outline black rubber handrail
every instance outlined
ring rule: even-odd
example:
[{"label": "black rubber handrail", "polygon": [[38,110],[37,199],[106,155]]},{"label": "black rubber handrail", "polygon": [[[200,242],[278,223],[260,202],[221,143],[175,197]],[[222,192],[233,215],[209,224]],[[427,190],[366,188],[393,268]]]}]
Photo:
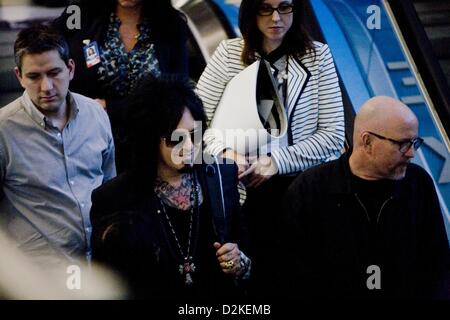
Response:
[{"label": "black rubber handrail", "polygon": [[450,89],[443,71],[434,52],[430,41],[421,23],[413,4],[410,0],[387,0],[397,21],[399,27],[408,48],[412,56],[437,113],[445,131],[448,137],[450,137]]}]

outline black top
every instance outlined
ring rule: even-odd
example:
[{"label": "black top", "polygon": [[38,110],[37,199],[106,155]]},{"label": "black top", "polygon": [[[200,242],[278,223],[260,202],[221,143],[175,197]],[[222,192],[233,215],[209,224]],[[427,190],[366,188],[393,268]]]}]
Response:
[{"label": "black top", "polygon": [[[350,150],[337,160],[310,169],[299,175],[288,190],[284,210],[284,252],[292,262],[285,271],[290,280],[286,280],[290,294],[305,297],[351,298],[370,298],[374,296],[385,298],[435,298],[450,297],[449,246],[438,198],[431,178],[424,169],[414,164],[409,164],[404,179],[392,181],[381,181],[379,185],[356,180],[356,186],[349,167]],[[392,193],[386,191],[389,200],[384,205],[376,226],[376,237],[371,230],[371,225],[363,208],[356,195],[364,202],[371,212],[378,214],[385,187],[384,183],[393,185]],[[369,289],[366,282],[371,275],[366,269],[374,263],[381,269],[381,289],[376,292]],[[375,200],[369,200],[368,192],[374,194]]]},{"label": "black top", "polygon": [[[387,273],[384,269],[385,264],[389,262],[389,257],[386,250],[383,246],[383,242],[380,241],[379,226],[380,219],[382,219],[384,206],[388,205],[389,201],[393,198],[393,194],[395,185],[395,180],[384,179],[376,180],[366,180],[356,176],[350,172],[351,183],[355,194],[356,199],[360,204],[363,210],[367,215],[368,224],[367,253],[365,264],[367,266],[374,265],[383,268],[383,280],[386,280]],[[366,292],[368,298],[375,299],[383,297],[380,290],[372,290]],[[368,277],[367,273],[362,273],[363,279]]]},{"label": "black top", "polygon": [[[92,98],[101,98],[106,99],[108,106],[117,105],[117,96],[110,96],[107,94],[115,94],[110,91],[105,91],[105,87],[101,85],[98,69],[101,65],[101,63],[89,68],[86,66],[83,48],[86,45],[82,42],[87,39],[91,42],[96,41],[99,47],[103,47],[105,42],[110,21],[110,12],[95,13],[87,12],[90,9],[82,7],[83,19],[81,19],[81,29],[69,30],[66,23],[71,16],[64,10],[61,16],[52,23],[65,37],[68,42],[70,49],[70,53],[76,64],[75,75],[70,85],[70,89],[75,92],[85,95]],[[148,21],[150,32],[149,36],[145,41],[154,44],[156,57],[159,63],[159,67],[162,73],[188,74],[187,33],[187,25],[181,15],[174,28],[177,34],[169,38],[162,38],[158,36],[160,26],[153,26],[151,20]]]},{"label": "black top", "polygon": [[[162,295],[169,297],[186,298],[199,298],[216,297],[225,293],[232,294],[234,287],[232,279],[221,271],[219,264],[215,255],[215,250],[213,244],[218,239],[214,232],[211,216],[207,213],[210,209],[208,203],[203,203],[198,210],[194,210],[193,224],[191,240],[190,252],[193,258],[192,261],[195,267],[195,271],[190,274],[193,281],[192,285],[185,285],[185,275],[180,272],[180,266],[184,262],[170,227],[164,214],[164,211],[160,210],[158,216],[162,229],[162,239],[160,239],[160,245],[167,253],[163,255],[166,260],[163,264],[160,256],[160,262],[164,267],[164,285]],[[190,218],[190,212],[177,209],[165,205],[165,210],[167,213],[174,229],[184,254],[186,254],[188,241]],[[145,290],[139,290],[143,291],[145,297]]]},{"label": "black top", "polygon": [[362,204],[367,211],[371,224],[376,224],[379,214],[384,203],[392,196],[395,184],[395,180],[384,179],[376,180],[366,180],[351,174],[352,183],[354,187],[354,190],[357,190],[357,195]]},{"label": "black top", "polygon": [[[217,260],[213,244],[219,236],[216,232],[224,232],[228,242],[236,242],[245,253],[245,240],[241,240],[245,234],[242,230],[244,226],[240,211],[237,184],[236,165],[221,165],[222,180],[218,176],[219,169],[206,171],[205,166],[200,165],[196,168],[204,199],[198,212],[194,211],[193,230],[192,238],[196,241],[193,259],[196,269],[192,274],[193,284],[190,288],[185,285],[185,277],[179,273],[179,266],[181,261],[178,249],[164,213],[161,203],[153,192],[147,192],[135,182],[131,174],[123,174],[101,186],[93,192],[92,200],[91,219],[93,227],[92,245],[93,251],[93,259],[111,267],[124,277],[130,287],[131,298],[151,298],[186,299],[234,297],[240,294],[233,278],[223,273]],[[164,205],[184,252],[186,252],[187,236],[190,214]],[[221,203],[215,200],[213,191],[219,188],[221,183],[223,187],[225,214]],[[226,227],[219,227],[216,218],[225,216]]]}]

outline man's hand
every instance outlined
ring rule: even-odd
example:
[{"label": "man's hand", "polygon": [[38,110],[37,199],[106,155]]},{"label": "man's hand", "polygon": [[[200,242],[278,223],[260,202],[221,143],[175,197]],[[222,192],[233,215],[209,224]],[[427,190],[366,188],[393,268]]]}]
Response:
[{"label": "man's hand", "polygon": [[247,187],[257,187],[268,180],[275,175],[279,171],[275,163],[270,156],[264,155],[256,159],[246,171],[239,175],[239,180],[247,176],[248,176],[248,182]]},{"label": "man's hand", "polygon": [[215,241],[214,246],[216,250],[216,255],[221,267],[222,271],[226,274],[231,274],[236,276],[240,274],[241,270],[240,255],[240,251],[236,243],[226,243],[222,245]]}]

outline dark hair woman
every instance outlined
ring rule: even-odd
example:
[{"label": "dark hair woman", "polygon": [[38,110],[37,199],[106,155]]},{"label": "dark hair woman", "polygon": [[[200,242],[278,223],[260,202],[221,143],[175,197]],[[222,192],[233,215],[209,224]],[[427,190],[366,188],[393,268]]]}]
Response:
[{"label": "dark hair woman", "polygon": [[239,25],[243,38],[226,40],[221,43],[210,60],[198,82],[197,91],[204,104],[209,124],[213,119],[225,88],[232,79],[256,60],[265,59],[270,65],[277,93],[284,105],[284,110],[287,120],[287,133],[278,140],[276,144],[268,144],[258,150],[258,158],[252,159],[232,149],[228,149],[216,130],[207,130],[204,136],[208,151],[215,155],[224,152],[224,156],[235,160],[239,168],[239,177],[247,186],[247,205],[249,217],[249,227],[252,231],[251,242],[259,245],[253,254],[255,282],[259,275],[261,288],[255,291],[262,293],[267,288],[265,279],[272,270],[258,272],[267,265],[264,253],[277,238],[274,229],[275,214],[281,206],[280,199],[295,174],[314,166],[335,159],[340,155],[344,142],[344,113],[339,83],[330,51],[327,45],[311,40],[304,28],[301,17],[303,0],[242,0],[240,8]]},{"label": "dark hair woman", "polygon": [[[126,108],[122,99],[130,94],[145,76],[150,75],[157,77],[166,73],[175,73],[187,75],[188,71],[187,38],[187,26],[184,16],[178,11],[172,7],[170,0],[155,0],[151,1],[135,0],[121,0],[93,1],[82,0],[73,2],[80,7],[81,28],[77,30],[75,22],[77,17],[73,11],[65,12],[53,23],[67,38],[76,67],[74,79],[71,84],[70,90],[95,99],[105,107],[109,115],[116,144],[116,155],[118,172],[123,171],[129,164],[127,144],[123,139],[123,113]],[[87,54],[94,52],[98,55]]]},{"label": "dark hair woman", "polygon": [[133,298],[214,298],[226,296],[232,297],[242,293],[235,284],[249,276],[250,261],[241,250],[245,237],[240,211],[235,165],[219,164],[215,161],[204,162],[201,156],[202,138],[202,130],[205,119],[201,102],[187,82],[176,78],[165,78],[145,81],[132,96],[129,112],[130,134],[134,142],[132,146],[133,168],[93,192],[91,216],[93,228],[93,258],[112,267],[128,280]]}]

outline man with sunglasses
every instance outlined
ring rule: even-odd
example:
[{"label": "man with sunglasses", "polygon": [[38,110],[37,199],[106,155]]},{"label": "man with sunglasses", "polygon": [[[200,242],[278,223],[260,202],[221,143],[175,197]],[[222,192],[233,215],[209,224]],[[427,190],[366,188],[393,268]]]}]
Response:
[{"label": "man with sunglasses", "polygon": [[284,243],[287,255],[292,252],[292,268],[288,274],[292,287],[288,288],[289,294],[306,297],[382,299],[399,298],[449,298],[448,264],[449,244],[437,195],[431,178],[425,170],[410,162],[423,141],[418,135],[418,120],[411,110],[401,102],[392,98],[380,96],[370,99],[362,106],[355,119],[353,147],[339,159],[306,171],[298,177],[290,187],[286,196]]}]

